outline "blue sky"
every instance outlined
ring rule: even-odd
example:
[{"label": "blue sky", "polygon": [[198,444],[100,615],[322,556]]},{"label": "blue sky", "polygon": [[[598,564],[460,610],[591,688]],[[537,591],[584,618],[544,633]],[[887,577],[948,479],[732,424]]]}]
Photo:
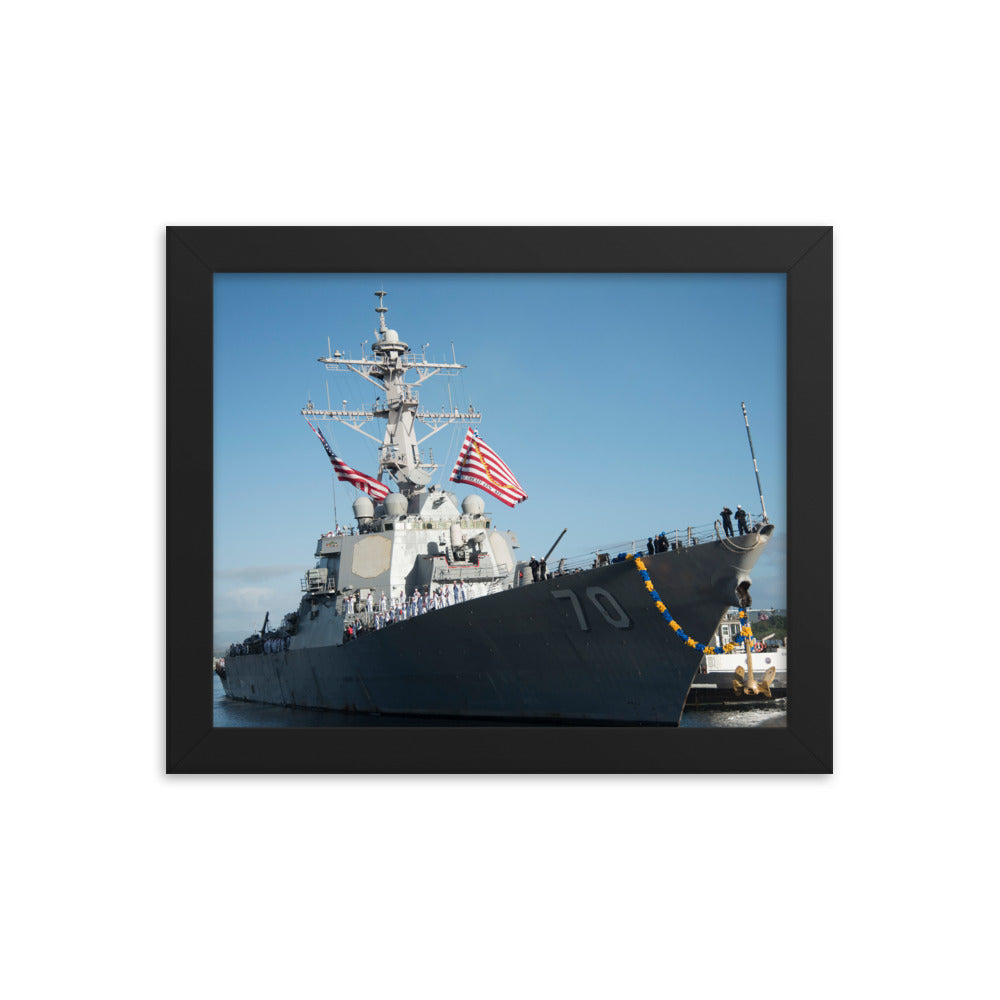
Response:
[{"label": "blue sky", "polygon": [[[375,288],[386,288],[387,323],[414,349],[426,344],[429,357],[466,364],[460,376],[435,375],[419,389],[423,408],[440,409],[451,404],[480,411],[479,432],[510,466],[530,497],[513,511],[481,493],[498,526],[516,531],[524,558],[543,555],[564,528],[568,529],[551,560],[574,557],[650,534],[712,523],[724,504],[758,513],[760,504],[740,403],[747,405],[768,515],[778,530],[752,576],[755,607],[785,606],[785,275],[420,275],[216,275],[214,313],[214,499],[215,645],[227,644],[259,627],[267,610],[275,620],[298,604],[300,579],[313,560],[316,537],[334,526],[334,495],[341,525],[349,522],[356,489],[334,482],[331,465],[299,412],[310,398],[318,406],[370,406],[378,391],[355,375],[328,373],[316,359],[332,348],[355,358],[377,326]],[[334,451],[355,468],[376,474],[376,444],[339,423],[320,424]],[[467,424],[446,428],[425,443],[441,466],[434,481],[445,483]],[[385,425],[372,423],[365,428],[380,438]],[[461,499],[471,489],[451,483]]]}]

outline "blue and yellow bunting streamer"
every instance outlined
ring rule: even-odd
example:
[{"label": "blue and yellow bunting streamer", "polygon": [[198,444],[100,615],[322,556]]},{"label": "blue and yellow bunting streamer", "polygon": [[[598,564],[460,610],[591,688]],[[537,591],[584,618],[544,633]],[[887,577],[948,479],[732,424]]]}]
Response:
[{"label": "blue and yellow bunting streamer", "polygon": [[[700,652],[719,654],[728,653],[736,649],[738,644],[730,642],[720,646],[707,645],[696,641],[685,633],[679,624],[672,617],[656,591],[642,559],[628,554],[627,559],[633,559],[646,588],[656,607],[673,632],[688,646]],[[739,609],[739,616],[741,623],[740,635],[744,637],[752,637],[752,631],[747,622],[747,615],[745,609]]]}]

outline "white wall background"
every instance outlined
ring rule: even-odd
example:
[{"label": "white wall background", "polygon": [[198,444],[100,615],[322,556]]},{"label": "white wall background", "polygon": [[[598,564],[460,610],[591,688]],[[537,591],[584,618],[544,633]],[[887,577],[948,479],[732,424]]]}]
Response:
[{"label": "white wall background", "polygon": [[[5,974],[15,996],[289,997],[306,995],[455,997],[676,995],[762,997],[975,994],[986,972],[988,923],[980,906],[996,892],[992,688],[956,688],[994,596],[994,496],[982,488],[996,447],[987,430],[996,379],[996,71],[982,3],[553,4],[116,3],[21,5],[5,12],[2,217],[5,505],[3,689]],[[833,224],[836,228],[836,663],[836,775],[826,778],[166,778],[163,773],[163,227],[167,224],[343,224]],[[912,626],[905,646],[894,642],[901,620]]]}]

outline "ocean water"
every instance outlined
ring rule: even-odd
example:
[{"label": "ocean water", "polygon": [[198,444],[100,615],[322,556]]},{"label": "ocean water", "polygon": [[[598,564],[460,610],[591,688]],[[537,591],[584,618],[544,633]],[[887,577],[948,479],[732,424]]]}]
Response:
[{"label": "ocean water", "polygon": [[[399,726],[467,726],[471,725],[496,726],[496,721],[473,722],[449,720],[408,719],[397,717],[377,717],[310,709],[288,708],[241,701],[228,698],[219,679],[216,675],[213,679],[214,707],[214,726],[219,727],[256,728],[262,727]],[[681,721],[681,728],[740,728],[766,726],[785,726],[786,711],[784,698],[772,702],[743,708],[700,708],[686,710]],[[510,724],[525,725],[520,722]]]}]

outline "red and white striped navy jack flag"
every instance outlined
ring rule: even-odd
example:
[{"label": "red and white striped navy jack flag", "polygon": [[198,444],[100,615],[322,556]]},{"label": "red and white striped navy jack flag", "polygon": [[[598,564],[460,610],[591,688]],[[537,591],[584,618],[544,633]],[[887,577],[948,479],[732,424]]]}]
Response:
[{"label": "red and white striped navy jack flag", "polygon": [[470,426],[449,480],[471,485],[492,495],[511,508],[527,499],[527,495],[509,468],[492,449],[488,447]]},{"label": "red and white striped navy jack flag", "polygon": [[383,501],[390,491],[385,484],[350,467],[333,453],[321,432],[307,420],[310,427],[321,441],[339,480],[349,483],[378,501]]}]

